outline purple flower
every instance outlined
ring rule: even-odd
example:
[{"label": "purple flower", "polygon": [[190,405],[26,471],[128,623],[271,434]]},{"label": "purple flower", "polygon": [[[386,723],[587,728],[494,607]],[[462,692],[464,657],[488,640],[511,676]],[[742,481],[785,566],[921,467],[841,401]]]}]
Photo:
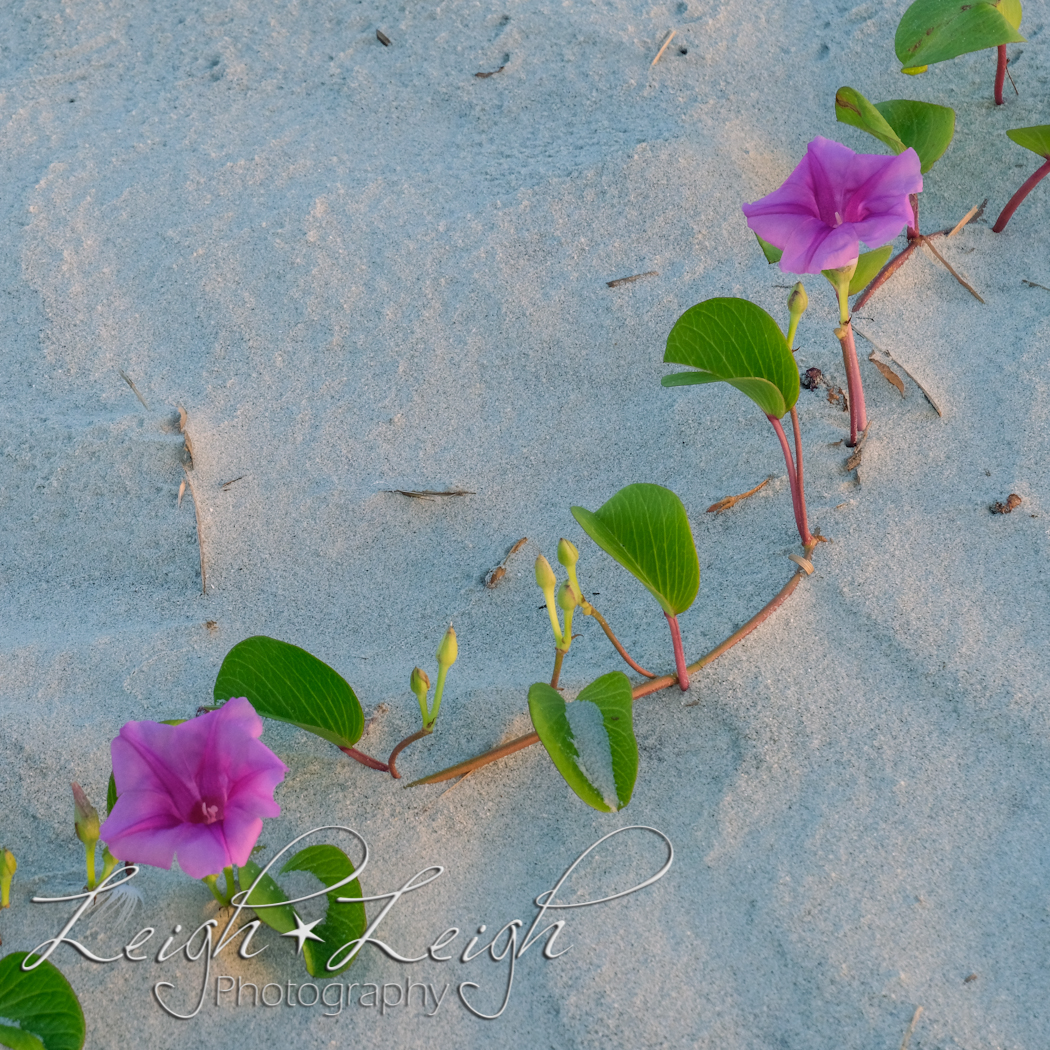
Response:
[{"label": "purple flower", "polygon": [[176,852],[181,869],[195,879],[218,873],[228,865],[246,863],[262,829],[262,818],[277,816],[281,812],[272,795],[288,769],[260,740],[263,723],[246,698],[233,698],[216,711],[174,726],[148,721],[128,722],[110,745],[118,801],[99,832],[113,854],[120,859],[169,869]]},{"label": "purple flower", "polygon": [[780,188],[753,203],[742,205],[750,228],[765,240],[784,251],[779,266],[786,272],[809,273],[847,266],[859,257],[861,240],[872,250],[892,241],[914,217],[908,195],[922,190],[920,159],[911,147],[897,156],[858,154],[836,142],[818,137],[809,143],[806,155]]}]

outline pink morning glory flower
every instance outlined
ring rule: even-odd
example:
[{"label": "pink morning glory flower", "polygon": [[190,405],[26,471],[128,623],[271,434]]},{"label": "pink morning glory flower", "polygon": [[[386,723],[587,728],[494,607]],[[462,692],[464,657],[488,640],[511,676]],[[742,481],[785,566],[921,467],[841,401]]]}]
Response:
[{"label": "pink morning glory flower", "polygon": [[175,726],[148,721],[128,722],[110,746],[118,800],[99,834],[117,858],[169,869],[176,854],[182,871],[196,879],[216,874],[231,864],[245,865],[262,829],[262,817],[275,817],[281,812],[272,795],[288,769],[260,740],[263,722],[246,698],[229,699],[220,709]]},{"label": "pink morning glory flower", "polygon": [[780,188],[755,202],[742,206],[751,230],[784,252],[779,267],[789,273],[812,273],[849,266],[860,255],[860,241],[872,250],[892,241],[914,217],[908,196],[922,190],[920,159],[911,147],[897,156],[858,154],[834,141],[818,137],[809,143],[806,155]]}]

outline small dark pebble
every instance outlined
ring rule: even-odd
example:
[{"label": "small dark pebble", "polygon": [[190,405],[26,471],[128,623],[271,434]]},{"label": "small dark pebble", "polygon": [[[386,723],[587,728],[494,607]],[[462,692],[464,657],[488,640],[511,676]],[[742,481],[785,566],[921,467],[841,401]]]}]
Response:
[{"label": "small dark pebble", "polygon": [[389,38],[380,30],[376,29],[376,35],[377,39],[385,46],[390,46],[391,42]]},{"label": "small dark pebble", "polygon": [[686,47],[680,47],[679,50],[679,54],[683,55],[687,55],[688,53],[688,48]]},{"label": "small dark pebble", "polygon": [[997,501],[990,506],[991,513],[1000,514],[1008,514],[1022,504],[1022,499],[1018,494],[1011,493],[1004,503]]},{"label": "small dark pebble", "polygon": [[805,372],[800,381],[802,387],[809,390],[815,390],[821,385],[823,378],[821,370],[815,367],[811,367]]}]

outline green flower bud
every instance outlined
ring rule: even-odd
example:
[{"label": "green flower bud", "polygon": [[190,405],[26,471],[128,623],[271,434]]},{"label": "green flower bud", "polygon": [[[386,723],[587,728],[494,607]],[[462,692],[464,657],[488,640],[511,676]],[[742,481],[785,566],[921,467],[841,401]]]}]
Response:
[{"label": "green flower bud", "polygon": [[789,296],[787,303],[789,312],[792,318],[801,317],[808,307],[808,297],[801,281],[795,284]]},{"label": "green flower bud", "polygon": [[411,674],[410,683],[411,691],[418,697],[425,697],[429,691],[431,682],[425,672],[420,667],[415,667]]},{"label": "green flower bud", "polygon": [[556,577],[547,559],[541,554],[537,558],[535,564],[535,575],[536,581],[541,590],[546,594],[549,590],[552,593],[557,585]]},{"label": "green flower bud", "polygon": [[74,799],[75,821],[75,829],[78,839],[88,847],[93,847],[98,840],[100,824],[98,812],[90,802],[82,788],[79,784],[75,782],[71,784]]},{"label": "green flower bud", "polygon": [[10,906],[10,890],[13,877],[17,867],[16,859],[10,850],[4,849],[0,851],[0,908],[6,908]]},{"label": "green flower bud", "polygon": [[564,538],[560,538],[557,550],[558,561],[567,568],[575,565],[579,559],[579,554],[578,550],[572,542]]},{"label": "green flower bud", "polygon": [[566,581],[561,587],[558,592],[557,599],[559,607],[564,611],[575,609],[578,603],[576,597],[570,584]]},{"label": "green flower bud", "polygon": [[456,634],[451,624],[442,639],[437,652],[438,670],[450,668],[456,661],[458,654],[458,648]]}]

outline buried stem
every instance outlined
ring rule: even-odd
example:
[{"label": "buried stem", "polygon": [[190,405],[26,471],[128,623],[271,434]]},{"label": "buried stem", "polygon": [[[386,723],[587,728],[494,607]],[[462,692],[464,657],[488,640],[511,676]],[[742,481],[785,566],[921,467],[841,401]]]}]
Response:
[{"label": "buried stem", "polygon": [[866,412],[860,371],[850,318],[848,318],[834,331],[840,342],[847,379],[850,419],[850,437],[847,443],[849,447],[854,447],[857,443],[859,433],[863,433],[867,428]]},{"label": "buried stem", "polygon": [[387,764],[364,753],[352,747],[340,747],[340,750],[354,760],[370,768],[385,772],[389,772],[389,768]]},{"label": "buried stem", "polygon": [[[704,668],[742,640],[776,611],[795,590],[804,573],[800,568],[794,573],[778,594],[753,617],[720,644],[699,660],[687,667],[688,673],[694,673]],[[436,773],[410,783],[409,787],[446,781],[457,778],[539,742],[538,734],[532,732],[509,741],[495,748]],[[666,674],[632,688],[632,696],[634,701],[678,683],[678,674]],[[814,545],[804,547],[805,557],[811,557]]]},{"label": "buried stem", "polygon": [[1050,155],[1045,161],[1021,186],[1011,198],[999,216],[992,228],[994,233],[1001,233],[1018,207],[1035,186],[1050,173]]},{"label": "buried stem", "polygon": [[996,105],[1000,106],[1004,104],[1003,92],[1008,62],[1007,53],[1005,44],[1000,44],[997,48],[997,64],[994,88],[994,100]]},{"label": "buried stem", "polygon": [[399,754],[408,746],[412,743],[426,736],[430,735],[433,731],[433,726],[425,727],[410,735],[397,744],[391,753],[387,763],[389,771],[393,778],[400,779],[401,775],[396,768],[396,760]]},{"label": "buried stem", "polygon": [[683,692],[687,691],[689,687],[689,674],[685,658],[677,616],[664,612],[671,633],[675,659],[677,679],[678,684]]}]

